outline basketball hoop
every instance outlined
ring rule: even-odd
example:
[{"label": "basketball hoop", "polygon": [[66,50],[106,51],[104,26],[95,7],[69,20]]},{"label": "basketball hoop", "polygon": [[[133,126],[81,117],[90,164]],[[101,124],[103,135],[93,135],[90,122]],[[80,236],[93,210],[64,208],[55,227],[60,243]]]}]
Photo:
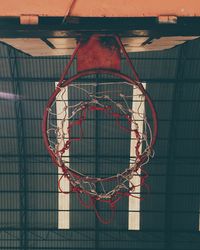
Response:
[{"label": "basketball hoop", "polygon": [[[148,162],[153,153],[153,145],[155,144],[157,132],[157,122],[156,113],[152,102],[150,98],[139,79],[128,56],[125,51],[119,38],[114,36],[119,47],[125,54],[136,80],[131,79],[130,77],[119,72],[116,68],[118,68],[117,55],[117,47],[108,50],[111,55],[115,57],[115,63],[110,67],[92,68],[87,65],[85,70],[82,64],[80,72],[66,80],[65,77],[75,56],[78,52],[80,60],[80,51],[85,49],[85,46],[98,45],[95,41],[99,41],[99,35],[94,40],[90,40],[86,44],[79,43],[56,88],[49,100],[44,113],[43,126],[43,134],[46,147],[56,166],[62,169],[63,174],[60,179],[58,185],[62,193],[61,180],[66,177],[71,184],[71,188],[70,192],[77,192],[79,201],[82,205],[88,208],[93,207],[99,220],[105,224],[110,223],[113,218],[113,212],[111,218],[107,220],[100,215],[96,208],[96,202],[103,202],[109,204],[111,211],[114,211],[116,203],[123,197],[131,196],[135,197],[134,192],[136,187],[144,184],[147,177],[148,176],[142,167]],[[73,149],[76,145],[81,144],[84,139],[86,123],[97,114],[107,120],[109,120],[118,131],[120,136],[130,138],[131,134],[135,143],[135,156],[127,167],[120,172],[107,177],[91,176],[70,166],[64,156],[66,152]],[[74,93],[81,98],[77,100],[66,104],[66,93]],[[144,107],[144,103],[148,108],[151,115],[152,124],[151,125],[146,113],[141,107]],[[57,124],[57,115],[56,106],[62,103],[62,109],[59,114],[59,127]],[[134,183],[134,175],[141,175],[141,183]],[[139,128],[138,123],[138,119],[143,120],[143,129]],[[86,195],[90,198],[87,204],[81,196]],[[96,82],[93,81],[93,76],[98,76],[98,79],[107,79]],[[138,102],[134,108],[133,102]],[[81,61],[85,59],[82,56]]]}]

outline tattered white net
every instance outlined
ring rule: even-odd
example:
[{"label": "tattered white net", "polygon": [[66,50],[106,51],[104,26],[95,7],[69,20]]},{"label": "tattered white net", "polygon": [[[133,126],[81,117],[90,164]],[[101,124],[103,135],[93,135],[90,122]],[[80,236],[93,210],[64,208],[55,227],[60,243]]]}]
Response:
[{"label": "tattered white net", "polygon": [[[152,148],[152,133],[150,124],[149,124],[145,110],[146,102],[146,97],[137,86],[127,82],[92,82],[86,83],[83,78],[83,82],[73,82],[69,85],[64,87],[58,87],[58,92],[48,110],[47,129],[47,133],[50,149],[54,155],[58,165],[63,171],[63,175],[60,180],[65,176],[69,179],[71,186],[71,191],[89,195],[94,200],[98,200],[114,204],[123,196],[134,195],[134,189],[138,186],[143,184],[146,177],[146,173],[142,171],[141,183],[134,183],[134,176],[141,175],[141,167],[149,161],[149,157],[153,155]],[[100,142],[105,143],[105,147],[112,152],[112,147],[116,147],[115,143],[120,144],[118,137],[126,140],[129,149],[127,155],[133,150],[131,159],[122,164],[123,169],[119,167],[121,158],[116,155],[116,173],[104,177],[101,171],[94,171],[91,173],[84,172],[84,168],[81,168],[81,163],[77,168],[76,164],[71,164],[71,158],[80,157],[76,152],[77,150],[81,156],[81,150],[87,153],[85,154],[90,156],[91,147],[87,141],[89,134],[91,129],[91,140],[95,145],[95,140],[98,140],[99,148],[101,148]],[[94,126],[99,130],[104,131],[110,138],[108,144],[103,134],[97,137]],[[86,206],[90,206],[84,203],[79,195],[80,200]],[[115,157],[113,157],[112,164],[115,163]],[[62,191],[62,188],[59,181],[59,187]],[[101,159],[101,155],[99,155],[97,160]],[[132,139],[135,143],[129,143]],[[112,132],[116,130],[117,128],[118,132]],[[113,133],[114,136],[109,136]]]}]

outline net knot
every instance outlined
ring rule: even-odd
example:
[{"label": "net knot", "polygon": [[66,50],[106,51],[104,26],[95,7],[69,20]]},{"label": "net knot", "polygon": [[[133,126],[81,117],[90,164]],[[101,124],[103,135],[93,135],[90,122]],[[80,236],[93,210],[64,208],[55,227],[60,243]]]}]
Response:
[{"label": "net knot", "polygon": [[123,109],[123,108],[122,104],[118,103],[117,102],[116,106],[121,109]]}]

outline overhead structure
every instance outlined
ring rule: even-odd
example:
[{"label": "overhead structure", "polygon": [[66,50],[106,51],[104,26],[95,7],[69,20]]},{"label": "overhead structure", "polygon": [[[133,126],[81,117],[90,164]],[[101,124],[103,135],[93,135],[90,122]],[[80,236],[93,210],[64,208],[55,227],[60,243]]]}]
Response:
[{"label": "overhead structure", "polygon": [[19,2],[16,0],[9,0],[2,3],[0,11],[0,41],[8,44],[23,52],[32,56],[44,56],[71,55],[76,46],[76,40],[84,33],[90,33],[95,31],[107,33],[113,32],[120,36],[127,52],[158,51],[168,49],[199,37],[200,35],[199,27],[200,21],[200,3],[194,0],[188,1],[184,1],[178,0],[174,1],[170,0],[165,2],[156,0],[145,1],[119,0],[102,1],[98,0],[87,1],[83,0],[62,0],[58,1],[54,0],[44,0],[39,2],[31,0],[23,0]]},{"label": "overhead structure", "polygon": [[7,0],[2,3],[0,12],[0,16],[17,17],[24,15],[35,15],[39,17],[45,16],[50,17],[62,17],[66,15],[81,17],[155,17],[163,15],[174,16],[181,16],[185,17],[190,16],[200,16],[200,4],[195,0],[189,0],[191,1],[183,0],[171,0],[163,2],[159,0],[148,0],[150,1],[142,0],[101,0],[93,0],[89,1],[81,0],[46,0],[40,1],[28,0],[24,0],[20,1],[20,5],[18,0]]}]

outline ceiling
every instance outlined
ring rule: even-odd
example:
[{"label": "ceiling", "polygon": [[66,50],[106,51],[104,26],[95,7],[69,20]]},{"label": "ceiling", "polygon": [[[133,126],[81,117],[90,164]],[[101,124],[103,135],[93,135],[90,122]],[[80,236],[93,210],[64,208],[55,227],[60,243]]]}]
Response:
[{"label": "ceiling", "polygon": [[[48,56],[71,55],[76,47],[77,42],[77,38],[50,38],[46,39],[34,38],[1,38],[0,41],[10,45],[20,51],[32,56]],[[122,42],[125,48],[128,53],[135,52],[159,51],[172,48],[176,46],[184,43],[187,41],[193,40],[198,38],[198,36],[168,36],[157,38],[151,38],[147,36],[142,37],[122,37]]]},{"label": "ceiling", "polygon": [[[95,217],[94,211],[81,207],[74,196],[70,195],[70,230],[59,230],[57,225],[58,221],[58,205],[57,172],[44,146],[41,127],[44,108],[66,64],[69,60],[69,56],[33,57],[23,53],[4,43],[0,43],[0,92],[15,94],[14,99],[7,99],[0,97],[0,188],[0,245],[1,249],[32,250],[44,249],[48,250],[67,249],[73,250],[84,249],[128,249],[189,250],[198,250],[200,245],[199,221],[200,187],[200,80],[200,39],[195,39],[173,48],[162,51],[137,52],[129,54],[141,79],[147,83],[147,90],[151,96],[157,110],[159,129],[158,139],[155,148],[155,156],[148,165],[147,169],[150,176],[148,180],[151,190],[149,194],[142,189],[145,200],[141,202],[140,221],[140,230],[128,230],[128,209],[127,200],[120,203],[113,223],[109,225],[103,225]],[[131,75],[130,71],[122,57],[122,72]],[[70,69],[69,76],[76,74],[76,67],[75,62]],[[86,158],[84,163],[89,164],[90,159]],[[120,153],[115,152],[114,158]],[[77,155],[77,161],[82,160]],[[105,150],[109,153],[109,148],[105,148]],[[91,139],[95,142],[96,138]]]}]

